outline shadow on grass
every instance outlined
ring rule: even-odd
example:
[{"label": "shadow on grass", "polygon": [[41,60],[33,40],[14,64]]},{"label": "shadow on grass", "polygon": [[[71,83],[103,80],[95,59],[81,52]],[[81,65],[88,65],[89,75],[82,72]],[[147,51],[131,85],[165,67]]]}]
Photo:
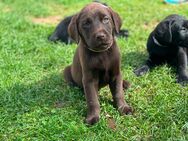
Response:
[{"label": "shadow on grass", "polygon": [[[10,113],[10,120],[13,118],[17,119],[17,115],[23,115],[21,114],[31,113],[38,109],[47,112],[53,110],[53,109],[58,110],[56,109],[61,110],[67,112],[72,115],[76,114],[77,118],[81,118],[83,119],[86,115],[86,109],[87,109],[84,95],[83,90],[77,87],[74,87],[67,85],[60,74],[55,74],[48,77],[46,77],[39,81],[35,83],[29,84],[16,84],[8,88],[2,89],[1,88],[0,94],[1,92],[0,99],[0,105],[2,108],[2,112],[5,113]],[[112,104],[112,102],[110,98],[105,96],[99,96],[101,101],[107,103]],[[45,111],[45,109],[49,110]],[[72,120],[74,121],[74,117]]]},{"label": "shadow on grass", "polygon": [[18,114],[22,114],[26,112],[30,112],[30,111],[35,109],[35,107],[40,108],[46,107],[51,109],[56,108],[68,108],[68,107],[76,109],[77,111],[81,111],[84,109],[82,105],[85,101],[85,99],[81,89],[74,87],[75,88],[70,87],[66,84],[62,78],[62,76],[58,74],[56,74],[45,78],[35,83],[29,84],[16,84],[8,88],[2,89],[1,90],[0,101],[0,105],[3,109],[4,112],[9,112],[9,113],[17,115]]},{"label": "shadow on grass", "polygon": [[122,63],[122,67],[126,67],[130,66],[136,68],[134,67],[138,67],[144,64],[146,60],[148,55],[147,54],[147,53],[136,51],[132,52],[126,53],[122,53],[122,57],[121,59]]},{"label": "shadow on grass", "polygon": [[[140,66],[144,65],[146,61],[148,58],[148,54],[143,52],[128,52],[130,53],[123,54],[122,57],[122,67],[128,67],[130,66],[135,69],[140,67]],[[162,64],[151,69],[152,72],[155,68],[158,68],[166,66],[166,67],[171,69],[169,69],[170,71],[170,73],[175,74],[173,73],[177,73],[176,66],[177,63],[175,61],[175,64],[172,63],[173,64],[169,64],[164,62],[163,64],[162,62]]]}]

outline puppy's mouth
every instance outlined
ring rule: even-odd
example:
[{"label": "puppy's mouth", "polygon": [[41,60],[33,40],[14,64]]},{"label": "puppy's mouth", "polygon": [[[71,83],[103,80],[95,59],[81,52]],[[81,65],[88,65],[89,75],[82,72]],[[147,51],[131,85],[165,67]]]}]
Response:
[{"label": "puppy's mouth", "polygon": [[89,47],[88,49],[94,52],[102,52],[106,51],[112,46],[113,42],[104,42],[106,43],[101,43],[94,47]]},{"label": "puppy's mouth", "polygon": [[106,42],[108,43],[102,43],[98,45],[98,48],[106,48],[112,45],[112,43],[110,42]]}]

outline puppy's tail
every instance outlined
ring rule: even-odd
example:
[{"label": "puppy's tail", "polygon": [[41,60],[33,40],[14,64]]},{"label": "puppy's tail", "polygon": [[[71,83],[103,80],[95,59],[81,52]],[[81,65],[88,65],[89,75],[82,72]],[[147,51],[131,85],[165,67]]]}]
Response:
[{"label": "puppy's tail", "polygon": [[129,88],[131,84],[126,80],[123,80],[123,89],[125,90]]}]

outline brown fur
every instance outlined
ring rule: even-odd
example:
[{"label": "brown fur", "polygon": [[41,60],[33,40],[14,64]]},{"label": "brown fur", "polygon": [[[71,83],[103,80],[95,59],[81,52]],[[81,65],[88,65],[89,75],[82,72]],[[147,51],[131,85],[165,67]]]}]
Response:
[{"label": "brown fur", "polygon": [[64,71],[64,78],[69,84],[73,84],[83,88],[85,95],[88,108],[87,112],[86,123],[91,125],[99,121],[99,117],[100,111],[100,107],[98,99],[98,90],[103,87],[109,84],[110,90],[111,90],[114,102],[117,108],[121,114],[128,114],[132,112],[132,110],[126,102],[125,102],[123,94],[123,87],[128,88],[129,84],[127,81],[123,81],[120,70],[120,54],[119,49],[114,38],[114,33],[118,33],[121,26],[121,20],[118,14],[116,13],[110,8],[101,4],[95,2],[88,5],[81,10],[81,12],[73,17],[69,26],[69,33],[71,37],[78,42],[78,47],[74,56],[73,62],[71,66],[66,67]]}]

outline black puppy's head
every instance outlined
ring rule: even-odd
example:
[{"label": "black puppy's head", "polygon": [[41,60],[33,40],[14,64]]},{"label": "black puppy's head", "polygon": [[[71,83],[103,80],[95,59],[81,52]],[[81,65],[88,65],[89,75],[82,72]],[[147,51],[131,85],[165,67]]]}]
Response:
[{"label": "black puppy's head", "polygon": [[104,5],[99,3],[93,2],[82,9],[80,13],[73,17],[69,26],[69,33],[71,37],[72,38],[78,42],[81,41],[85,43],[89,49],[95,51],[99,52],[108,48],[112,45],[113,41],[114,33],[118,33],[120,29],[121,25],[121,20],[118,14],[116,13],[110,8]]},{"label": "black puppy's head", "polygon": [[171,44],[175,44],[175,45],[188,48],[188,21],[185,17],[178,15],[171,15],[167,17],[164,20],[158,24],[154,32],[155,37],[159,40],[161,44],[166,44],[164,45]]}]

